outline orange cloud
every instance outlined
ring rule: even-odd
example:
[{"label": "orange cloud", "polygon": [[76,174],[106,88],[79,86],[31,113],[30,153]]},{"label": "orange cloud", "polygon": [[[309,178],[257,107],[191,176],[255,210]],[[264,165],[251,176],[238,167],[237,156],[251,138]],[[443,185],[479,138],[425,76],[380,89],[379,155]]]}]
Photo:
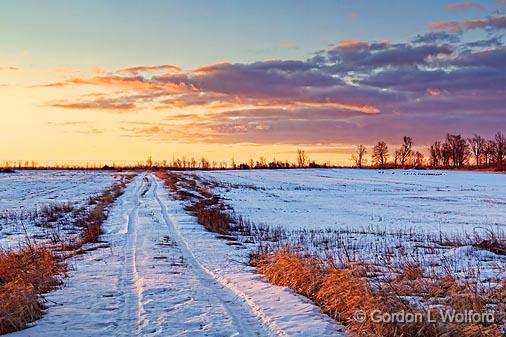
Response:
[{"label": "orange cloud", "polygon": [[497,16],[484,19],[480,19],[459,21],[437,22],[431,23],[430,28],[438,30],[445,30],[451,32],[459,32],[465,29],[487,28],[498,29],[506,29],[506,15],[501,16]]},{"label": "orange cloud", "polygon": [[135,74],[146,72],[161,71],[161,70],[165,71],[169,71],[180,72],[181,70],[182,69],[174,65],[167,64],[165,65],[145,66],[127,67],[119,69],[118,72],[123,72]]},{"label": "orange cloud", "polygon": [[90,109],[101,110],[108,110],[122,112],[130,111],[135,109],[136,107],[135,103],[127,101],[123,101],[115,99],[105,98],[100,98],[91,101],[69,102],[59,102],[51,104],[49,106],[67,109],[75,109],[86,110]]},{"label": "orange cloud", "polygon": [[38,87],[60,87],[72,85],[90,85],[110,87],[121,89],[140,90],[162,90],[168,93],[179,93],[193,90],[190,86],[183,84],[177,84],[169,81],[163,83],[150,80],[140,76],[129,77],[113,75],[106,76],[99,76],[88,78],[74,78],[63,81],[40,85]]},{"label": "orange cloud", "polygon": [[366,41],[357,40],[351,39],[347,39],[349,40],[344,40],[340,42],[336,45],[336,48],[346,49],[347,48],[366,47],[370,44]]},{"label": "orange cloud", "polygon": [[472,9],[481,10],[483,12],[484,8],[481,4],[470,2],[465,2],[461,3],[454,3],[448,4],[447,9],[452,12],[457,12]]}]

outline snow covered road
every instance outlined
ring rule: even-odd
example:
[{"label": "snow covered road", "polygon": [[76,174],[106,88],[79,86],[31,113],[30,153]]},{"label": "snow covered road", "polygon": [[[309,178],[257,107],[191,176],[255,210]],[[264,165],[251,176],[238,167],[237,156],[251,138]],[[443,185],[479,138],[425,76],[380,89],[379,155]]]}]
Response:
[{"label": "snow covered road", "polygon": [[[113,206],[108,219],[103,226],[104,233],[101,237],[108,246],[77,257],[70,262],[71,270],[64,286],[46,295],[48,309],[46,314],[30,328],[10,335],[15,336],[176,336],[241,336],[314,335],[315,331],[328,331],[334,324],[318,312],[314,306],[286,289],[269,285],[256,279],[252,273],[247,281],[251,284],[263,283],[260,304],[267,303],[268,308],[262,311],[251,299],[247,300],[225,286],[228,281],[217,278],[216,270],[202,264],[201,259],[196,257],[195,251],[207,252],[198,246],[202,241],[189,241],[176,225],[177,217],[181,218],[181,205],[171,199],[162,183],[152,175],[139,174]],[[276,318],[269,318],[265,316],[268,309],[279,314],[288,308],[286,304],[295,309],[294,322],[290,322],[290,316],[280,317],[288,328],[283,333],[275,322]],[[281,308],[274,310],[266,298],[276,297]],[[282,306],[280,298],[289,301]],[[306,320],[308,313],[316,318]],[[305,331],[303,321],[308,323]],[[212,241],[220,241],[211,236]]]},{"label": "snow covered road", "polygon": [[199,265],[180,237],[175,234],[165,206],[157,194],[158,184],[154,183],[154,177],[139,175],[112,211],[110,220],[104,228],[107,233],[102,237],[111,244],[110,249],[99,249],[72,262],[76,269],[70,272],[71,276],[65,286],[47,295],[49,309],[47,314],[31,328],[14,334],[21,336],[46,336],[50,335],[85,336],[113,335],[118,336],[193,336],[197,335],[218,336],[264,336],[269,334],[245,304],[236,298],[234,294],[220,284]]}]

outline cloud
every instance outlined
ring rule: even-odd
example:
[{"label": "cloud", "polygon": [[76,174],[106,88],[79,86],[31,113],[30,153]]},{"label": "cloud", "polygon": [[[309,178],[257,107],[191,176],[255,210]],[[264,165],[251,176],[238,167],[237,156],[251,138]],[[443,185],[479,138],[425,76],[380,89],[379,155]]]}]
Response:
[{"label": "cloud", "polygon": [[166,64],[168,65],[159,65],[145,66],[127,67],[119,69],[118,72],[128,73],[135,74],[146,72],[164,71],[175,72],[180,72],[181,70],[182,69],[174,65]]},{"label": "cloud", "polygon": [[0,67],[0,71],[14,71],[21,70],[17,67],[13,66],[8,66],[6,67]]},{"label": "cloud", "polygon": [[343,144],[375,142],[379,139],[395,143],[405,134],[413,135],[420,145],[447,132],[475,132],[485,134],[506,127],[504,112],[506,89],[505,47],[501,36],[489,34],[486,39],[471,42],[461,40],[461,32],[466,29],[500,27],[501,20],[496,17],[477,20],[455,21],[455,32],[448,28],[420,34],[405,42],[345,40],[318,51],[305,60],[272,60],[243,63],[224,62],[206,65],[190,70],[183,70],[171,65],[150,65],[126,68],[111,72],[73,78],[45,85],[55,89],[68,86],[92,86],[93,93],[50,103],[54,107],[69,109],[98,110],[127,113],[146,109],[155,110],[160,114],[160,120],[137,123],[123,123],[121,131],[125,137],[147,138],[159,142],[211,143],[302,144]]},{"label": "cloud", "polygon": [[85,134],[97,135],[105,133],[105,129],[95,128],[88,128],[86,129],[82,129],[77,131],[78,133]]},{"label": "cloud", "polygon": [[444,30],[450,32],[459,32],[465,30],[475,29],[482,28],[492,30],[499,30],[506,29],[506,15],[498,15],[500,16],[495,16],[484,19],[479,19],[459,21],[435,22],[431,23],[431,28],[437,30]]},{"label": "cloud", "polygon": [[50,104],[50,106],[60,108],[69,109],[90,110],[88,109],[97,110],[106,110],[120,112],[125,112],[134,110],[136,108],[136,104],[130,101],[126,101],[122,99],[106,98],[101,97],[94,100],[85,101],[65,102],[57,102]]},{"label": "cloud", "polygon": [[458,34],[445,32],[444,30],[440,32],[431,32],[417,35],[416,37],[412,39],[412,42],[416,44],[423,44],[430,43],[432,44],[440,42],[454,43],[458,43],[460,40],[460,35]]},{"label": "cloud", "polygon": [[483,11],[485,8],[480,4],[472,2],[465,2],[461,3],[452,3],[447,6],[448,11],[453,12],[458,12],[468,10],[478,10]]}]

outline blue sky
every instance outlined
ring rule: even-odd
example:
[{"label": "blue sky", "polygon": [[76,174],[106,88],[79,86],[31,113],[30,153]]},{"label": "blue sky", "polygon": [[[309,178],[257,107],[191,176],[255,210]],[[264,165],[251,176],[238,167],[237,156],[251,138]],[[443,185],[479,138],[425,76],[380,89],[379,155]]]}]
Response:
[{"label": "blue sky", "polygon": [[[482,17],[485,12],[476,10],[449,13],[446,1],[353,1],[349,0],[319,1],[172,1],[23,1],[3,0],[0,4],[0,54],[8,54],[22,65],[46,67],[66,66],[71,67],[86,67],[99,65],[106,68],[139,64],[174,63],[186,69],[220,61],[247,62],[269,59],[304,59],[315,51],[345,39],[405,41],[416,34],[425,32],[432,21],[457,20]],[[497,5],[493,1],[479,1],[490,13]]]},{"label": "blue sky", "polygon": [[306,148],[321,160],[347,164],[357,144],[372,145],[381,139],[394,149],[405,134],[412,136],[421,150],[450,132],[468,137],[478,132],[487,138],[506,128],[505,108],[506,48],[504,37],[506,26],[506,0],[470,1],[374,1],[356,0],[286,1],[127,1],[69,0],[25,1],[1,0],[0,7],[0,142],[16,145],[0,149],[0,159],[27,158],[64,160],[90,158],[131,160],[144,157],[148,152],[159,158],[174,155],[208,155],[219,161],[233,157],[239,160],[285,154],[287,160],[299,146]]}]

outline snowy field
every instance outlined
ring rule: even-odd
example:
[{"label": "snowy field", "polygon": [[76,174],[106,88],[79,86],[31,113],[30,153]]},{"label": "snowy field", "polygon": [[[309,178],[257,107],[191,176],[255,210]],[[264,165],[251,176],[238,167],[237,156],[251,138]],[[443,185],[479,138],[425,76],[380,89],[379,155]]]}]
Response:
[{"label": "snowy field", "polygon": [[[61,287],[45,295],[47,310],[45,315],[25,330],[10,335],[15,336],[271,336],[343,336],[343,327],[320,312],[320,308],[289,289],[269,284],[248,264],[250,254],[256,248],[254,243],[239,240],[233,244],[204,229],[185,209],[185,201],[178,200],[153,173],[145,172],[138,174],[116,201],[111,205],[109,215],[102,226],[101,242],[85,254],[74,256],[67,261],[69,269]],[[357,242],[356,249],[377,255],[378,251],[400,245],[424,258],[432,254],[435,260],[443,255],[458,268],[457,272],[466,272],[478,264],[483,277],[489,280],[506,277],[506,258],[474,247],[419,247],[418,242],[406,240],[400,234],[393,240],[377,228],[408,229],[430,233],[459,233],[476,231],[478,227],[504,231],[506,204],[506,176],[492,173],[407,171],[339,170],[251,170],[236,171],[192,172],[203,178],[198,183],[212,181],[211,187],[235,213],[258,224],[263,223],[298,233],[302,230],[342,229],[356,231],[344,238],[347,245]],[[0,209],[14,214],[29,213],[43,205],[54,202],[70,203],[76,207],[86,206],[89,195],[98,194],[114,182],[114,174],[105,172],[28,171],[0,177]],[[23,232],[16,226],[8,225],[0,230],[0,245],[23,238]],[[313,236],[316,250],[330,232],[321,231]],[[376,232],[362,232],[357,228],[375,228]],[[10,224],[9,216],[2,220]]]},{"label": "snowy field", "polygon": [[221,186],[217,190],[238,215],[242,215],[258,223],[265,223],[272,226],[280,225],[288,229],[341,228],[363,228],[376,227],[388,229],[401,228],[427,232],[461,233],[465,231],[471,233],[478,227],[506,229],[506,175],[482,172],[430,171],[397,171],[355,170],[350,169],[322,170],[266,170],[197,172],[197,175],[219,182]]},{"label": "snowy field", "polygon": [[265,282],[247,264],[248,251],[227,245],[226,241],[217,239],[215,234],[208,232],[185,211],[182,203],[174,198],[153,174],[139,174],[112,206],[109,216],[102,226],[105,247],[72,258],[68,263],[71,267],[62,287],[45,295],[48,308],[47,313],[27,329],[9,335],[14,336],[217,336],[342,336],[342,327],[319,311],[318,307],[288,289],[271,285]]},{"label": "snowy field", "polygon": [[70,171],[66,170],[58,171],[53,170],[49,171],[37,170],[31,171],[23,170],[12,174],[0,174],[0,247],[7,248],[25,240],[27,233],[29,237],[44,237],[48,228],[34,225],[34,221],[41,216],[41,208],[53,205],[68,205],[75,209],[86,206],[88,197],[98,194],[115,182],[115,173],[104,171]]},{"label": "snowy field", "polygon": [[[506,256],[494,253],[478,246],[477,242],[486,242],[492,233],[502,241],[506,237],[506,176],[501,174],[478,172],[434,171],[390,171],[341,169],[331,170],[268,170],[196,172],[198,176],[211,182],[215,193],[219,194],[236,215],[251,222],[256,226],[266,225],[271,228],[270,238],[259,239],[281,247],[287,244],[296,246],[310,254],[322,257],[332,256],[337,263],[358,262],[367,262],[386,272],[391,268],[385,261],[400,266],[415,262],[439,276],[450,270],[461,279],[471,274],[482,282],[498,282],[506,278]],[[282,228],[281,235],[276,228]]]}]

